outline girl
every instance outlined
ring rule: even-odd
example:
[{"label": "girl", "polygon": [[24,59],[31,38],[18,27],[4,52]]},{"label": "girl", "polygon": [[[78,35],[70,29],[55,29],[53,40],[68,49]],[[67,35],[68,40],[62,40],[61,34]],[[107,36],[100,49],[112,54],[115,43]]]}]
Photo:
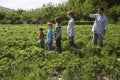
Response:
[{"label": "girl", "polygon": [[39,38],[40,42],[40,48],[44,48],[44,37],[43,28],[39,28],[40,34]]}]

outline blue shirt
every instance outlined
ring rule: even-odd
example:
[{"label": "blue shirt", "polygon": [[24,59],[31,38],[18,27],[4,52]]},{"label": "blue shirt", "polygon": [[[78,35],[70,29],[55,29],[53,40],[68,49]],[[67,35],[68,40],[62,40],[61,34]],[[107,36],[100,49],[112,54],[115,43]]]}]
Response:
[{"label": "blue shirt", "polygon": [[53,42],[53,33],[52,29],[49,29],[47,33],[47,41],[49,42]]}]

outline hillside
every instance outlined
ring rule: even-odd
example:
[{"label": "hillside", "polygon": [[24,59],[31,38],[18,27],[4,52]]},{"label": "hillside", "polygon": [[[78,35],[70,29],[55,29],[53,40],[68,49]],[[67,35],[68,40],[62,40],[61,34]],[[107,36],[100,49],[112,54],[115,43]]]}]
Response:
[{"label": "hillside", "polygon": [[15,9],[12,9],[0,6],[0,9],[3,9],[9,11],[13,11]]}]

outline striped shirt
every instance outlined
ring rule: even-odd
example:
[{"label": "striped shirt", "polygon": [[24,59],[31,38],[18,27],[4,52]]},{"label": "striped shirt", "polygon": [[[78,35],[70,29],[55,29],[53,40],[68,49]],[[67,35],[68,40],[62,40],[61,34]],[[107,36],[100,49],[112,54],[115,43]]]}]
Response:
[{"label": "striped shirt", "polygon": [[[56,38],[61,31],[61,24],[56,24],[54,35],[55,37]],[[61,38],[61,33],[60,36],[57,38]]]}]

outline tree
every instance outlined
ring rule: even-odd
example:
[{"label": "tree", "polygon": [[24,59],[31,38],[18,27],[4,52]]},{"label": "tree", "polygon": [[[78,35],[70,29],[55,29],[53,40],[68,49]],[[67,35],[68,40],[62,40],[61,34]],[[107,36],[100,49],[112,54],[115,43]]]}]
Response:
[{"label": "tree", "polygon": [[5,19],[6,15],[6,11],[1,9],[0,10],[0,20],[1,20]]},{"label": "tree", "polygon": [[76,20],[80,20],[82,18],[83,14],[83,3],[86,1],[84,0],[69,0],[67,4],[67,9],[73,11],[75,14],[75,18]]}]

